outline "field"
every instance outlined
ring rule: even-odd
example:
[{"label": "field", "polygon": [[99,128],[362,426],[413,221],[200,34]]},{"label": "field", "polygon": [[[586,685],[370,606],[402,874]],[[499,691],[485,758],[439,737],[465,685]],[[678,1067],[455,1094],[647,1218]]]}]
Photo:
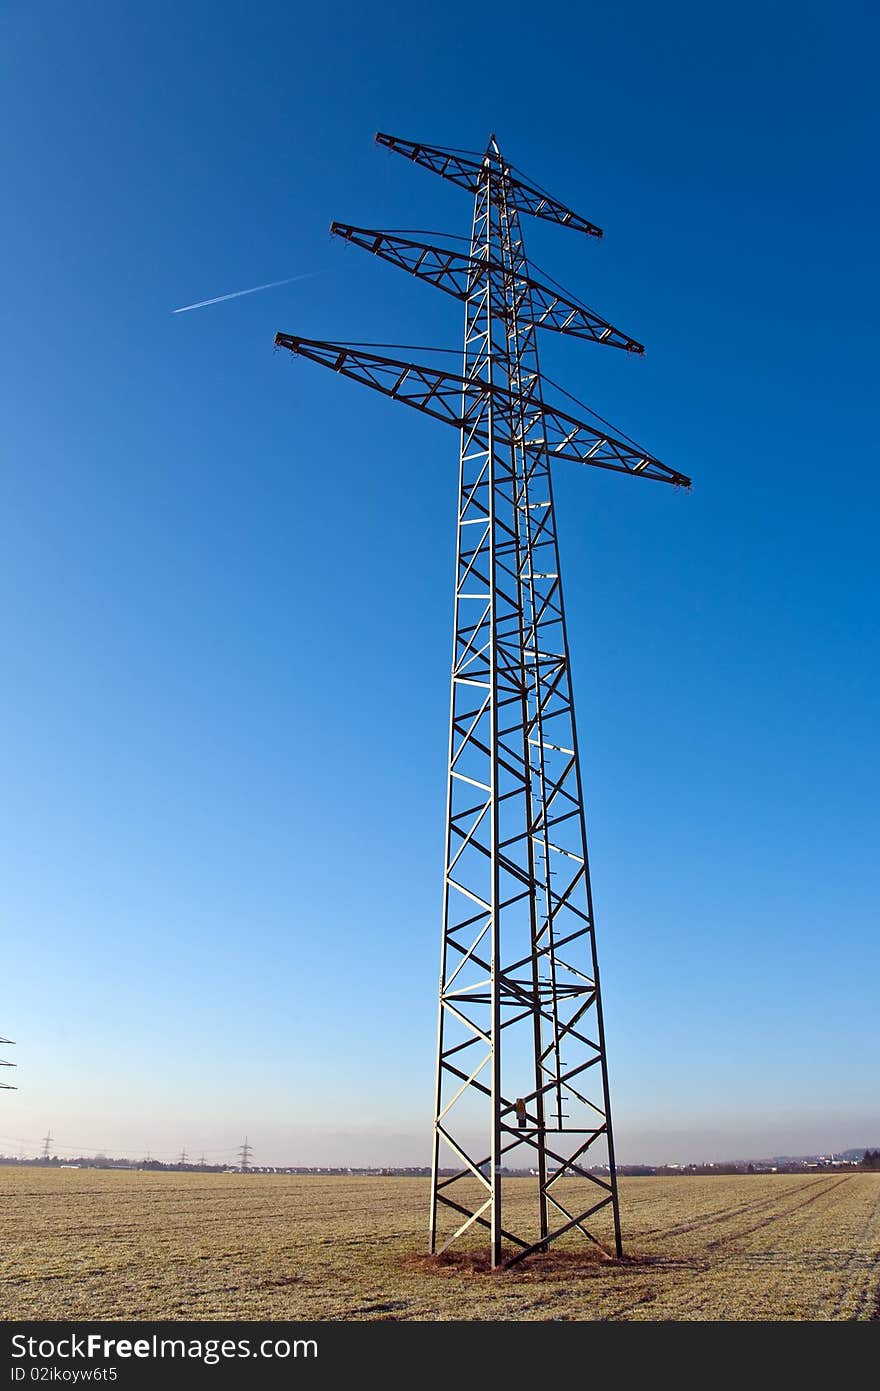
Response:
[{"label": "field", "polygon": [[[621,1262],[583,1258],[574,1246],[493,1275],[473,1256],[438,1264],[423,1257],[427,1186],[416,1179],[209,1175],[0,1167],[0,1317],[8,1319],[237,1318],[267,1319],[880,1320],[880,1173],[625,1179],[621,1189],[627,1257]],[[527,1180],[516,1180],[517,1196],[527,1197]]]}]

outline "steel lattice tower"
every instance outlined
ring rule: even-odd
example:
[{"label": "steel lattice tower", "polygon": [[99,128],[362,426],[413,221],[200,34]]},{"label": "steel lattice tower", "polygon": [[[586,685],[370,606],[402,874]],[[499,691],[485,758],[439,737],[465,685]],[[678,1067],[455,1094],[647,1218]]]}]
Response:
[{"label": "steel lattice tower", "polygon": [[[527,213],[597,238],[602,231],[514,172],[493,136],[483,157],[380,135],[378,143],[466,189],[475,196],[470,254],[391,233],[334,223],[331,231],[464,301],[465,313],[463,375],[366,351],[359,345],[323,342],[280,333],[276,343],[460,429],[459,481],[441,964],[430,1231],[430,1251],[443,1250],[478,1225],[489,1232],[493,1265],[522,1258],[570,1232],[622,1253],[599,974],[550,463],[556,457],[687,487],[690,481],[627,440],[545,402],[535,332],[539,327],[642,354],[643,347],[563,291],[534,279],[524,248],[519,215]],[[532,1214],[504,1183],[514,1154],[525,1155],[538,1183]]]}]

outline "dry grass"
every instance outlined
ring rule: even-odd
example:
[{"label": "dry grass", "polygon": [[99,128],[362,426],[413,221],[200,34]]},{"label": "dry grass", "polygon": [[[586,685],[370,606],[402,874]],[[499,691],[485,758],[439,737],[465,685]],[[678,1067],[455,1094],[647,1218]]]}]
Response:
[{"label": "dry grass", "polygon": [[[628,1257],[620,1263],[580,1255],[573,1244],[504,1272],[491,1273],[478,1253],[467,1252],[435,1262],[423,1257],[427,1188],[420,1180],[137,1173],[105,1171],[0,1168],[0,1317],[15,1319],[228,1318],[285,1319],[847,1320],[880,1318],[880,1173],[624,1180],[621,1192]],[[515,1180],[510,1187],[516,1203],[529,1201],[528,1180]]]}]

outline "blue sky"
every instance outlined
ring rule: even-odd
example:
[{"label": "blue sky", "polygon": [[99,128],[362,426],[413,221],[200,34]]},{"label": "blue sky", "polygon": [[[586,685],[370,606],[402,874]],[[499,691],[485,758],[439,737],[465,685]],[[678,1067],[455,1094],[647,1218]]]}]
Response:
[{"label": "blue sky", "polygon": [[[274,333],[457,346],[461,327],[456,303],[327,236],[329,222],[468,231],[468,195],[372,146],[374,130],[475,149],[495,130],[506,155],[607,232],[599,245],[537,223],[525,227],[533,259],[648,347],[644,361],[544,336],[545,371],[695,481],[692,494],[561,464],[556,479],[620,1158],[670,1160],[880,1143],[876,1034],[877,934],[876,352],[878,215],[873,7],[747,3],[726,14],[702,5],[508,5],[506,22],[453,0],[439,20],[405,7],[135,4],[119,9],[99,3],[6,6],[0,50],[0,135],[7,193],[2,220],[3,541],[0,547],[3,975],[0,1033],[16,1038],[19,1091],[2,1096],[0,1149],[32,1151],[48,1127],[69,1148],[229,1154],[248,1132],[259,1162],[422,1162],[428,1153],[435,1018],[456,459],[454,433],[271,347]],[[175,306],[301,273],[311,279],[175,317]]]}]

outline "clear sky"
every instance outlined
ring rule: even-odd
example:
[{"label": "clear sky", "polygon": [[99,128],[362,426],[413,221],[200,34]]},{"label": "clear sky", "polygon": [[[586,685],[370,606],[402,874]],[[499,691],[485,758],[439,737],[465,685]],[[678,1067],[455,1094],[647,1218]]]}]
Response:
[{"label": "clear sky", "polygon": [[[18,1092],[0,1093],[0,1150],[34,1152],[48,1128],[65,1147],[230,1156],[247,1131],[258,1162],[425,1162],[432,1100],[457,443],[453,431],[271,347],[276,329],[319,337],[457,346],[459,305],[328,235],[328,222],[468,231],[468,195],[372,146],[374,131],[480,149],[493,129],[508,157],[606,231],[599,244],[538,223],[525,225],[533,259],[648,347],[644,361],[544,335],[546,371],[695,482],[692,494],[561,463],[556,478],[620,1158],[694,1159],[880,1144],[878,1044],[877,419],[877,8],[749,1],[723,12],[701,3],[473,6],[229,4],[6,4],[0,53],[3,466],[0,722],[0,1033],[17,1039]],[[172,308],[299,274],[311,278],[175,317]]]}]

